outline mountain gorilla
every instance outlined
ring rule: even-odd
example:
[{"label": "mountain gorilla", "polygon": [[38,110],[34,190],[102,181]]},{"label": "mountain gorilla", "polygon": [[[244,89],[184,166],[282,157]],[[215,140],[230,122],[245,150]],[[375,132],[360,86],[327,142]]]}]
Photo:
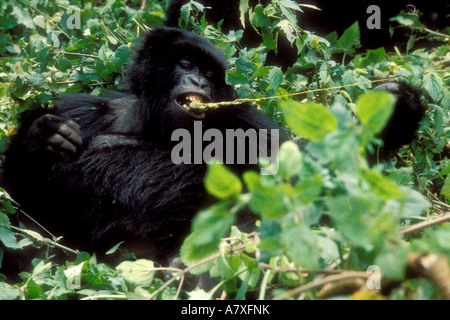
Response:
[{"label": "mountain gorilla", "polygon": [[[187,107],[191,101],[227,101],[235,99],[233,88],[225,83],[226,60],[223,54],[207,40],[197,35],[174,28],[158,28],[146,34],[127,75],[128,92],[114,94],[108,97],[99,97],[83,94],[65,96],[56,109],[36,111],[25,117],[6,154],[4,165],[3,186],[11,195],[34,218],[52,231],[64,236],[64,244],[78,249],[102,254],[120,241],[125,241],[125,246],[139,257],[147,257],[166,265],[171,256],[176,255],[183,240],[190,230],[190,222],[197,211],[213,202],[206,193],[203,183],[207,164],[175,164],[172,157],[172,149],[178,142],[170,139],[174,130],[181,128],[193,133],[195,121],[201,119],[203,130],[214,128],[225,134],[225,129],[280,129],[280,143],[288,139],[278,125],[256,108],[244,104],[201,112],[190,111]],[[409,101],[397,100],[404,104],[395,107],[402,112],[396,116],[402,120],[409,114],[415,115],[407,141],[412,139],[422,112],[415,93],[395,84],[388,84],[384,88],[409,97]],[[242,172],[248,166],[230,165],[236,172]]]}]

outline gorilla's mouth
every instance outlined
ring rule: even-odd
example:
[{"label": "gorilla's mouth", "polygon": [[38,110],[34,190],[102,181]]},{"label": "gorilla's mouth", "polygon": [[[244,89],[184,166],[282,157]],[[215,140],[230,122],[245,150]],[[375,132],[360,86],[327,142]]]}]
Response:
[{"label": "gorilla's mouth", "polygon": [[175,100],[176,104],[191,115],[197,118],[204,118],[206,113],[198,109],[191,108],[189,107],[192,102],[206,103],[211,102],[210,98],[202,94],[196,93],[183,93],[175,98]]}]

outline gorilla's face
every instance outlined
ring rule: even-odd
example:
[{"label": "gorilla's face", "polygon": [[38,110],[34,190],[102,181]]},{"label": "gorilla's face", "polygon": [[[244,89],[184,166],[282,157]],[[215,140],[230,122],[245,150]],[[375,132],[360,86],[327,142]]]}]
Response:
[{"label": "gorilla's face", "polygon": [[228,66],[224,54],[208,40],[197,35],[174,28],[161,28],[148,33],[144,38],[141,46],[138,50],[134,61],[128,71],[128,85],[131,91],[138,97],[141,119],[145,127],[152,127],[153,134],[156,130],[164,136],[170,135],[173,130],[180,128],[191,129],[195,120],[207,120],[214,111],[202,111],[189,108],[191,102],[212,102],[229,101],[234,99],[233,88],[225,83],[225,73]]},{"label": "gorilla's face", "polygon": [[212,73],[208,71],[206,72],[201,70],[191,61],[185,58],[179,60],[174,70],[175,77],[177,80],[175,85],[171,92],[171,99],[178,108],[194,118],[201,119],[205,118],[206,113],[196,109],[190,108],[190,104],[193,102],[212,102]]}]

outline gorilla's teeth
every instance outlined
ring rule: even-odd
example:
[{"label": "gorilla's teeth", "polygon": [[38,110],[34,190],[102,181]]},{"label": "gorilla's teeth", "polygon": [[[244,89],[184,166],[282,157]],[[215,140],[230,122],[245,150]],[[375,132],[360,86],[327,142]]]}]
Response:
[{"label": "gorilla's teeth", "polygon": [[190,95],[185,98],[193,102],[201,102],[203,101],[202,97],[201,97],[197,95]]}]

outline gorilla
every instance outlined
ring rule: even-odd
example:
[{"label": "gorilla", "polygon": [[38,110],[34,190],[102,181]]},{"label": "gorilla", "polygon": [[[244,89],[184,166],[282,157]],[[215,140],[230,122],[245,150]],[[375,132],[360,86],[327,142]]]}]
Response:
[{"label": "gorilla", "polygon": [[[271,129],[279,129],[280,144],[289,137],[277,123],[253,106],[242,104],[195,112],[187,107],[193,101],[231,101],[235,99],[233,88],[225,82],[226,60],[223,54],[204,37],[175,28],[163,27],[148,32],[143,39],[127,72],[127,90],[101,97],[84,94],[70,95],[63,97],[56,108],[33,111],[25,115],[5,154],[3,166],[2,185],[24,210],[52,232],[64,236],[62,243],[67,246],[101,255],[120,241],[125,241],[126,248],[138,257],[146,257],[165,265],[177,252],[190,230],[190,224],[195,214],[215,201],[205,192],[204,181],[207,164],[189,162],[175,164],[172,150],[179,141],[172,141],[173,130],[182,129],[193,134],[200,121],[202,130],[213,128],[225,134],[227,129],[267,129],[269,140]],[[399,96],[392,122],[382,137],[391,151],[412,140],[423,113],[418,94],[406,85],[389,83],[381,86]],[[256,166],[248,162],[226,165],[238,173]],[[244,215],[239,221],[246,222],[249,218]]]}]

